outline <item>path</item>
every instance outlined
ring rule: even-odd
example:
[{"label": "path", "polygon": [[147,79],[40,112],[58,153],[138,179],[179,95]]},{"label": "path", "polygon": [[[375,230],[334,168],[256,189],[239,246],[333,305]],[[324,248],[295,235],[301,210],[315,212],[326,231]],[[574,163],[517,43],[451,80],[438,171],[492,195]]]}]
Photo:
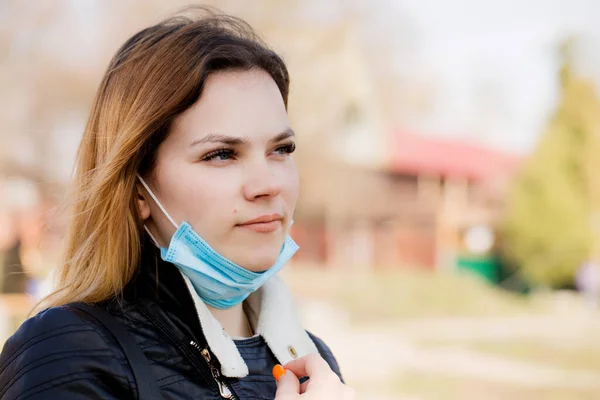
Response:
[{"label": "path", "polygon": [[[510,317],[468,318],[431,318],[359,327],[352,327],[342,311],[324,303],[308,301],[300,304],[306,326],[329,344],[337,358],[348,381],[353,382],[368,382],[369,386],[386,387],[399,378],[403,372],[421,372],[456,377],[466,377],[489,381],[533,387],[571,389],[600,389],[600,371],[566,371],[557,367],[538,363],[519,361],[513,358],[490,354],[460,347],[460,342],[479,341],[535,340],[552,342],[563,345],[586,346],[582,341],[589,337],[598,338],[600,334],[600,319],[567,314],[547,315],[526,315]],[[422,344],[427,341],[449,343],[434,346]],[[388,399],[409,399],[405,397],[388,395]],[[592,345],[599,345],[597,338]]]}]

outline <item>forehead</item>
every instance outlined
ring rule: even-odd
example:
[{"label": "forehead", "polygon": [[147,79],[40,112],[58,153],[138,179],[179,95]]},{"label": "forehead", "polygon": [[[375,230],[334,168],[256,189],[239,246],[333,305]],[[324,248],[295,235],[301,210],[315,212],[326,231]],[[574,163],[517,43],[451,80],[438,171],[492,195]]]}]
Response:
[{"label": "forehead", "polygon": [[208,78],[200,98],[192,107],[175,119],[172,131],[178,140],[189,142],[200,139],[204,136],[211,134],[220,134],[251,138],[269,137],[282,131],[289,127],[289,120],[281,94],[275,82],[266,72],[259,70],[231,71],[215,73]]}]

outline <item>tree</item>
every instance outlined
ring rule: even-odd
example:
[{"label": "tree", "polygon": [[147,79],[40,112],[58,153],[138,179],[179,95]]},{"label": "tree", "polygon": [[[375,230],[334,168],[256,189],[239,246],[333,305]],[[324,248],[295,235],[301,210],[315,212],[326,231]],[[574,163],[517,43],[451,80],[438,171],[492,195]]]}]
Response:
[{"label": "tree", "polygon": [[504,255],[519,265],[523,274],[532,284],[557,287],[571,284],[576,270],[584,261],[592,259],[600,261],[598,251],[598,217],[600,209],[600,103],[591,82],[574,74],[569,55],[570,44],[562,47],[563,64],[560,73],[560,100],[534,153],[524,166],[516,180],[509,198],[506,217],[501,227]]}]

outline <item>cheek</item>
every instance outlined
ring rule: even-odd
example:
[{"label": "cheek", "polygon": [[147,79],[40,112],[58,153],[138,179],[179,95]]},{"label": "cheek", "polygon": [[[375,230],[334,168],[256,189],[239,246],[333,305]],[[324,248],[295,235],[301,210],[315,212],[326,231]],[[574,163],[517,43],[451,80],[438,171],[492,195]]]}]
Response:
[{"label": "cheek", "polygon": [[283,180],[282,191],[283,196],[285,201],[289,208],[289,209],[293,211],[296,205],[299,194],[299,178],[297,170],[294,164],[286,173]]},{"label": "cheek", "polygon": [[190,196],[191,202],[191,211],[197,215],[201,215],[204,219],[212,220],[237,213],[237,199],[239,196],[239,186],[232,177],[215,177],[211,179],[202,179],[202,182],[198,182],[196,187],[189,190],[194,194]]}]

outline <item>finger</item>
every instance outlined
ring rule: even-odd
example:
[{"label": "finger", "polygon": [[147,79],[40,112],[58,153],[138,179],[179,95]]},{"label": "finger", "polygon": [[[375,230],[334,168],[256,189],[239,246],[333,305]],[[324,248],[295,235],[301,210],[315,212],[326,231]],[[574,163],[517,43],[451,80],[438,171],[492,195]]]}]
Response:
[{"label": "finger", "polygon": [[295,375],[301,377],[306,376],[319,378],[326,377],[333,372],[325,360],[317,353],[313,353],[290,362],[285,365],[285,369],[294,372]]},{"label": "finger", "polygon": [[279,380],[286,372],[286,371],[282,365],[278,364],[274,366],[272,370],[272,374],[276,381],[280,381]]},{"label": "finger", "polygon": [[291,371],[287,371],[280,378],[277,382],[277,388],[275,400],[292,400],[297,399],[300,390],[300,386],[299,381],[295,374]]},{"label": "finger", "polygon": [[301,384],[300,383],[300,388],[299,392],[300,394],[304,394],[306,391],[310,382],[310,379],[307,380]]}]

